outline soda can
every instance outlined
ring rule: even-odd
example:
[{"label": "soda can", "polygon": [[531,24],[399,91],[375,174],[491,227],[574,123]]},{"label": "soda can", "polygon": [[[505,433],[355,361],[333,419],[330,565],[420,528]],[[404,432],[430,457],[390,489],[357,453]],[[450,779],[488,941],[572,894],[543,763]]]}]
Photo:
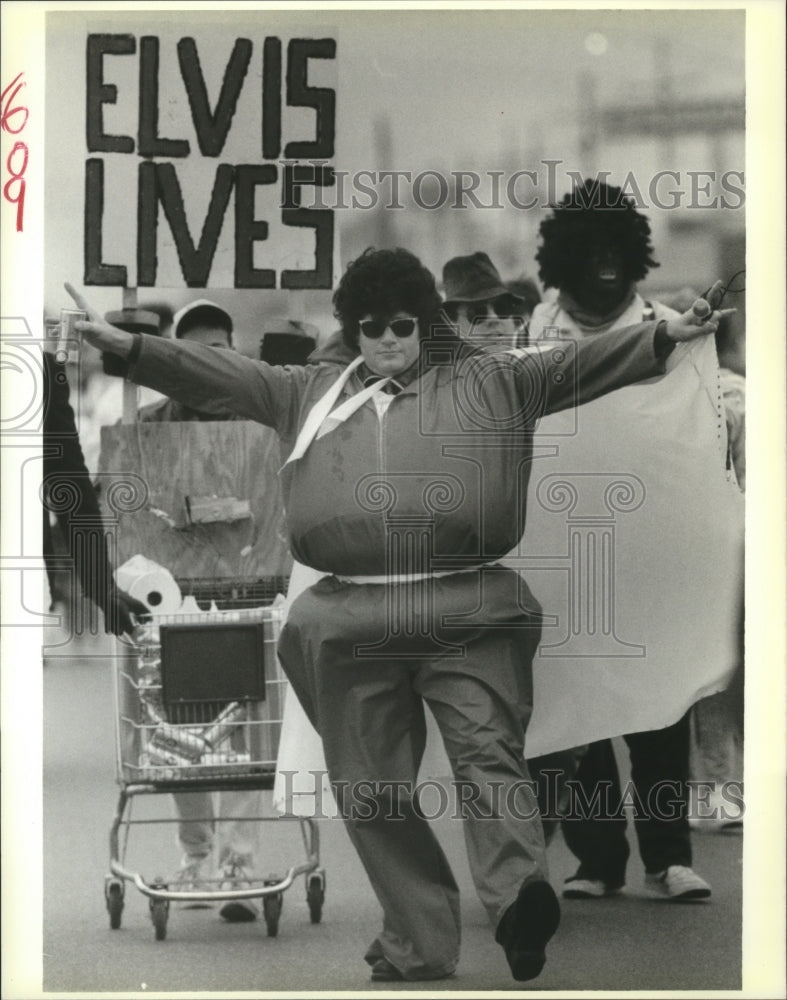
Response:
[{"label": "soda can", "polygon": [[62,309],[60,316],[60,329],[55,354],[56,360],[60,363],[65,364],[68,359],[68,342],[79,339],[78,335],[73,327],[76,322],[88,320],[87,314],[84,310],[70,309]]},{"label": "soda can", "polygon": [[209,728],[203,730],[202,737],[214,750],[227,741],[238,727],[241,719],[245,721],[246,711],[244,706],[237,702],[233,702],[224,709]]},{"label": "soda can", "polygon": [[192,762],[197,762],[200,758],[209,748],[204,740],[184,730],[165,724],[159,724],[150,741],[150,746],[165,752],[175,753]]},{"label": "soda can", "polygon": [[157,768],[174,769],[172,770],[160,771],[158,776],[169,780],[178,778],[185,774],[194,773],[190,770],[195,766],[192,761],[175,753],[158,750],[150,750],[146,755],[142,755],[146,760],[148,766]]}]

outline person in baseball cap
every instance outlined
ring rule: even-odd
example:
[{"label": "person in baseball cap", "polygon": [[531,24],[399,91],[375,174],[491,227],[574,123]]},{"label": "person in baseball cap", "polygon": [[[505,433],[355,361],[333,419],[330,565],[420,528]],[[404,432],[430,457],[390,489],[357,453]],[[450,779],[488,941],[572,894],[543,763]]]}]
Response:
[{"label": "person in baseball cap", "polygon": [[[232,341],[233,321],[228,312],[216,303],[207,299],[198,299],[189,303],[176,312],[173,317],[171,332],[173,339],[197,343],[207,346],[227,350],[234,350]],[[139,408],[137,420],[142,423],[182,421],[210,421],[240,418],[229,412],[223,414],[214,408],[204,412],[170,398],[166,398]]]},{"label": "person in baseball cap", "polygon": [[197,299],[183,307],[174,314],[172,328],[172,336],[176,339],[183,339],[211,346],[228,348],[232,346],[233,321],[228,312],[216,303],[206,299]]},{"label": "person in baseball cap", "polygon": [[443,267],[444,312],[461,337],[473,341],[491,353],[518,347],[525,325],[525,302],[506,285],[488,255],[479,251],[467,256],[453,257]]}]

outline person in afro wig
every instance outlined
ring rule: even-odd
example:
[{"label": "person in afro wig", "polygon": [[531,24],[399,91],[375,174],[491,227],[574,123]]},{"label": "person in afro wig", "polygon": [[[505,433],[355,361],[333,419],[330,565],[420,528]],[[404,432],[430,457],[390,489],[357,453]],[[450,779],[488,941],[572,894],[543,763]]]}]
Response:
[{"label": "person in afro wig", "polygon": [[[558,289],[557,299],[536,305],[529,328],[532,343],[557,337],[582,341],[636,322],[674,319],[675,310],[658,301],[645,301],[636,286],[655,266],[649,223],[621,189],[598,180],[586,179],[556,204],[539,229],[542,243],[536,257],[543,286]],[[678,901],[708,898],[713,890],[692,868],[692,849],[688,816],[688,799],[690,718],[688,713],[669,727],[622,735],[629,752],[633,787],[640,802],[654,802],[655,789],[666,780],[675,789],[674,816],[654,810],[638,815],[635,830],[648,892]],[[570,783],[591,801],[598,790],[607,788],[609,815],[572,816],[570,810],[558,817],[566,845],[579,861],[578,870],[564,882],[563,896],[567,898],[600,899],[618,894],[624,886],[630,849],[627,839],[627,821],[616,805],[622,794],[616,752],[611,740],[605,739],[568,751],[528,760],[528,767],[543,803],[548,774],[558,773],[558,793],[565,796]],[[615,418],[637,426],[643,425],[643,415],[622,401]],[[547,837],[553,836],[558,822],[549,816],[544,824]],[[667,371],[679,361],[675,353],[667,362]],[[642,446],[650,448],[650,437]]]},{"label": "person in afro wig", "polygon": [[552,213],[540,226],[541,245],[536,255],[543,287],[558,289],[567,311],[593,320],[592,326],[607,322],[621,314],[634,297],[636,283],[644,278],[650,269],[660,266],[653,258],[650,225],[646,217],[637,210],[633,199],[624,195],[622,189],[595,179],[586,179],[552,207]]}]

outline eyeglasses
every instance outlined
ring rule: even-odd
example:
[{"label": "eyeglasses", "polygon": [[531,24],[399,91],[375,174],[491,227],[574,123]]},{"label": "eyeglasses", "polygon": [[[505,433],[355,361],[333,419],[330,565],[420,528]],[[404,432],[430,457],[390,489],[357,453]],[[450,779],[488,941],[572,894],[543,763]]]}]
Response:
[{"label": "eyeglasses", "polygon": [[410,336],[414,331],[418,321],[416,318],[401,318],[388,322],[373,319],[361,321],[358,326],[362,334],[369,339],[376,340],[381,338],[389,327],[397,338],[405,338]]},{"label": "eyeglasses", "polygon": [[[465,307],[465,313],[468,321],[473,324],[496,318],[502,319],[506,318],[521,319],[522,308],[511,298],[507,296],[502,296],[492,300],[486,300],[479,303],[467,303]],[[488,307],[491,306],[494,316],[489,316]]]}]

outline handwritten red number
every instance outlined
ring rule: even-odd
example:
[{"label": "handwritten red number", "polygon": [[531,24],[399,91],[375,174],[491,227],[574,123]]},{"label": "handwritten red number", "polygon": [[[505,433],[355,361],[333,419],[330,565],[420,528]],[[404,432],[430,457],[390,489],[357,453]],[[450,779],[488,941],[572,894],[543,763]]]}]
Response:
[{"label": "handwritten red number", "polygon": [[[29,151],[27,145],[21,141],[17,141],[6,158],[6,167],[10,176],[3,186],[3,195],[7,202],[17,205],[16,218],[16,231],[20,233],[23,229],[24,206],[26,183],[24,176],[28,162]],[[13,104],[19,92],[26,84],[22,79],[23,73],[19,73],[11,83],[0,93],[0,129],[13,135],[19,134],[24,128],[28,120],[29,112],[27,106]],[[21,166],[18,166],[17,154],[21,154],[22,158]],[[19,115],[24,115],[20,123]],[[16,128],[12,123],[16,120]]]},{"label": "handwritten red number", "polygon": [[[24,175],[28,160],[28,149],[25,143],[20,141],[15,144],[8,157],[6,165],[11,176],[2,189],[6,200],[17,205],[16,228],[17,233],[23,230],[24,201],[26,186]],[[23,154],[23,161],[20,169],[15,171],[12,162],[14,156],[21,150]],[[15,194],[12,194],[12,188],[16,184]]]},{"label": "handwritten red number", "polygon": [[[23,74],[21,73],[0,93],[0,100],[2,107],[0,122],[0,127],[4,131],[17,135],[26,125],[29,113],[27,107],[21,105],[10,107],[11,103],[15,98],[21,88],[25,86],[25,82],[18,82]],[[15,129],[11,124],[11,120],[20,114],[24,115],[22,122]]]}]

